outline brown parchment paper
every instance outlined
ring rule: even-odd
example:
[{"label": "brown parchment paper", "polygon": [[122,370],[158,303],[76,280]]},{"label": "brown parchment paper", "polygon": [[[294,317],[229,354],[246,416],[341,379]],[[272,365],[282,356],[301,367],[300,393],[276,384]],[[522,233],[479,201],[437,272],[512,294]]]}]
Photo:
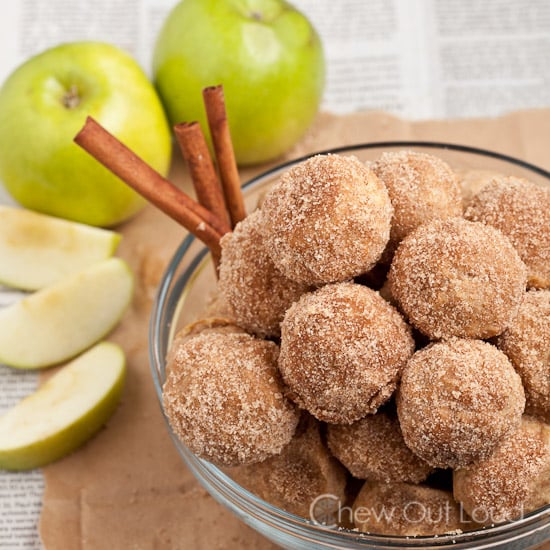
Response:
[{"label": "brown parchment paper", "polygon": [[[271,549],[276,547],[246,526],[212,499],[193,478],[177,454],[165,428],[149,371],[147,331],[152,299],[163,270],[184,235],[184,231],[174,222],[152,207],[147,207],[143,212],[120,228],[123,238],[118,254],[128,260],[136,275],[136,293],[130,309],[110,339],[121,344],[127,354],[128,376],[121,405],[106,427],[78,452],[44,469],[46,484],[40,526],[41,537],[47,550],[187,549],[191,550],[234,549]],[[512,155],[550,170],[550,109],[513,113],[500,118],[459,121],[409,122],[381,113],[362,113],[345,116],[320,115],[309,133],[286,157],[294,157],[331,147],[361,142],[395,140],[418,140],[443,141],[481,147]],[[171,179],[187,190],[191,187],[179,155],[175,151]],[[243,181],[268,166],[242,171]]]}]

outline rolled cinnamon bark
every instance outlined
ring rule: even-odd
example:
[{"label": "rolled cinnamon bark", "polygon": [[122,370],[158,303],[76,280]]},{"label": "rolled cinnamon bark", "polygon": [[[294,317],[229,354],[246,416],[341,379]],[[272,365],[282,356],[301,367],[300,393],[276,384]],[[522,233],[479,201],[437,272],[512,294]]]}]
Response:
[{"label": "rolled cinnamon bark", "polygon": [[241,188],[239,175],[235,158],[227,117],[224,98],[223,87],[219,86],[208,87],[203,90],[203,97],[218,167],[226,204],[231,220],[232,227],[246,217],[246,212]]},{"label": "rolled cinnamon bark", "polygon": [[174,131],[183,156],[188,165],[198,202],[216,216],[226,227],[224,232],[231,232],[231,227],[229,217],[225,204],[224,195],[209,152],[205,137],[198,122],[183,122],[174,126]]},{"label": "rolled cinnamon bark", "polygon": [[212,213],[196,202],[184,192],[179,189],[157,172],[91,117],[88,117],[84,126],[73,140],[102,164],[145,198],[179,223],[203,242],[210,249],[215,261],[219,259],[221,251],[219,243],[220,238],[226,231],[226,225],[222,222]]}]

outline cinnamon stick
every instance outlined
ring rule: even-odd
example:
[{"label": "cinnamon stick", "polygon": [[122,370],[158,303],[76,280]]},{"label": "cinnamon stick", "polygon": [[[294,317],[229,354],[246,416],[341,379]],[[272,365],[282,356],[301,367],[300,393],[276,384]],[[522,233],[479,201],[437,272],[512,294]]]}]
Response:
[{"label": "cinnamon stick", "polygon": [[239,175],[233,149],[225,105],[223,87],[219,85],[205,88],[203,92],[203,98],[216,157],[221,181],[227,207],[231,220],[232,227],[246,217],[246,212],[241,188]]},{"label": "cinnamon stick", "polygon": [[188,165],[198,202],[216,216],[222,222],[226,225],[225,232],[231,232],[231,226],[225,203],[224,195],[209,152],[205,137],[198,122],[183,122],[174,126],[174,131],[183,156]]},{"label": "cinnamon stick", "polygon": [[179,189],[157,172],[99,124],[91,117],[87,117],[86,123],[75,137],[74,141],[127,184],[152,203],[183,226],[209,247],[215,261],[219,260],[221,251],[219,241],[225,230],[225,225],[206,209],[197,203],[183,191]]}]

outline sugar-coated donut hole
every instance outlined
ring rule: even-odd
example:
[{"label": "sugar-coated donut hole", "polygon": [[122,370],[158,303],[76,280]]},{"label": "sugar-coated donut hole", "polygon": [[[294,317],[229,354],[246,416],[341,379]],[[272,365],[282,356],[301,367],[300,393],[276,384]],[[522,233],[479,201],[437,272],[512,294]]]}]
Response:
[{"label": "sugar-coated donut hole", "polygon": [[456,468],[465,466],[488,456],[500,440],[519,425],[525,405],[525,397],[520,378],[505,355],[492,345],[478,340],[453,339],[433,344],[415,353],[404,369],[397,398],[398,416],[405,443],[417,455],[434,467],[445,468]]},{"label": "sugar-coated donut hole", "polygon": [[356,158],[336,155],[317,155],[290,169],[270,191],[265,198],[261,207],[267,249],[275,265],[290,279],[309,285],[321,285],[326,283],[345,281],[366,272],[377,263],[388,241],[393,210],[387,190],[374,173]]},{"label": "sugar-coated donut hole", "polygon": [[414,454],[405,444],[397,418],[394,411],[383,410],[365,417],[350,425],[328,425],[327,440],[329,447],[333,453],[354,477],[373,481],[418,483],[425,480],[433,470],[431,466]]},{"label": "sugar-coated donut hole", "polygon": [[508,239],[499,231],[482,223],[467,221],[460,217],[446,220],[438,220],[422,225],[403,240],[396,251],[389,271],[388,280],[391,295],[414,326],[432,339],[448,338],[453,336],[471,338],[488,338],[499,334],[504,331],[516,315],[526,287],[526,267]]},{"label": "sugar-coated donut hole", "polygon": [[259,211],[255,211],[236,226],[232,234],[225,235],[221,241],[222,252],[219,273],[219,290],[231,309],[231,313],[237,323],[248,331],[262,337],[276,337],[280,335],[280,324],[287,308],[309,289],[306,285],[290,280],[277,269],[267,251],[260,226],[261,216]]},{"label": "sugar-coated donut hole", "polygon": [[451,493],[430,487],[405,483],[387,483],[366,481],[356,498],[353,505],[353,518],[358,529],[366,532],[386,535],[413,536],[425,536],[442,534],[464,530],[471,528],[471,524],[461,513],[459,506],[454,500]]},{"label": "sugar-coated donut hole", "polygon": [[279,368],[293,400],[320,420],[331,423],[349,424],[371,413],[390,398],[396,387],[401,371],[414,349],[414,343],[408,326],[400,314],[377,293],[369,288],[353,283],[337,283],[325,286],[313,292],[305,294],[288,310],[282,324]]},{"label": "sugar-coated donut hole", "polygon": [[528,286],[536,288],[550,288],[550,188],[543,188],[522,178],[512,177],[495,177],[472,198],[464,214],[467,219],[482,222],[496,228],[508,237],[527,267],[528,273]]},{"label": "sugar-coated donut hole", "polygon": [[496,339],[496,344],[508,357],[521,377],[526,396],[526,413],[537,417],[546,423],[550,423],[550,290],[530,290],[524,297],[517,316],[507,330]]},{"label": "sugar-coated donut hole", "polygon": [[310,520],[312,504],[319,495],[327,494],[332,496],[336,511],[337,502],[345,502],[347,473],[340,463],[331,455],[322,440],[320,423],[304,412],[301,421],[291,442],[283,449],[281,453],[262,462],[246,466],[239,466],[229,469],[227,474],[250,491],[274,505]]},{"label": "sugar-coated donut hole", "polygon": [[429,154],[411,151],[384,152],[379,159],[370,166],[387,188],[394,211],[388,246],[382,258],[388,263],[400,241],[419,226],[433,220],[460,216],[462,212],[462,203],[461,192],[457,177],[449,165],[439,158]]},{"label": "sugar-coated donut hole", "polygon": [[530,417],[524,417],[520,426],[505,437],[488,457],[469,466],[455,471],[453,482],[455,499],[460,502],[468,514],[478,523],[489,525],[517,519],[534,510],[550,503],[550,426]]},{"label": "sugar-coated donut hole", "polygon": [[202,332],[182,342],[171,356],[171,361],[167,366],[167,377],[163,390],[163,401],[165,410],[173,430],[196,455],[221,465],[232,465],[258,462],[279,453],[292,438],[299,419],[299,412],[283,395],[284,391],[276,365],[279,347],[271,342],[258,339],[245,333],[231,332]]}]

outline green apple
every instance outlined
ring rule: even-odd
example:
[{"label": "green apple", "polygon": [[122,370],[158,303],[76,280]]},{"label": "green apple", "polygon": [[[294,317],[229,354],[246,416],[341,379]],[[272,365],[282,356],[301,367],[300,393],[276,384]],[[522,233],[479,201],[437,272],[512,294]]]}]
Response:
[{"label": "green apple", "polygon": [[13,198],[29,209],[96,226],[112,226],[134,215],[146,202],[141,197],[74,143],[73,138],[83,125],[88,114],[93,117],[158,171],[165,174],[169,166],[171,150],[171,135],[162,106],[154,88],[136,62],[127,54],[111,45],[95,42],[66,43],[48,50],[28,60],[10,75],[0,91],[0,178]]},{"label": "green apple", "polygon": [[52,284],[63,277],[112,256],[120,240],[120,234],[115,232],[57,218],[19,208],[14,208],[0,205],[0,283],[10,287],[26,290],[36,290]]},{"label": "green apple", "polygon": [[130,301],[133,290],[133,276],[127,264],[119,258],[110,258],[67,277],[5,308],[0,310],[0,362],[17,368],[41,368],[62,362],[78,354],[105,336],[119,321]]},{"label": "green apple", "polygon": [[65,456],[80,446],[98,431],[110,417],[116,408],[123,389],[125,374],[125,357],[121,348],[113,343],[102,342],[63,367],[33,394],[25,398],[0,418],[0,469],[23,470],[39,467]]},{"label": "green apple", "polygon": [[296,142],[309,126],[318,110],[324,85],[324,57],[320,39],[308,20],[284,0],[182,0],[169,14],[160,33],[155,47],[153,63],[154,80],[172,123],[197,120],[207,129],[201,91],[206,86],[223,84],[229,121],[237,162],[242,165],[258,163],[277,157]]}]

